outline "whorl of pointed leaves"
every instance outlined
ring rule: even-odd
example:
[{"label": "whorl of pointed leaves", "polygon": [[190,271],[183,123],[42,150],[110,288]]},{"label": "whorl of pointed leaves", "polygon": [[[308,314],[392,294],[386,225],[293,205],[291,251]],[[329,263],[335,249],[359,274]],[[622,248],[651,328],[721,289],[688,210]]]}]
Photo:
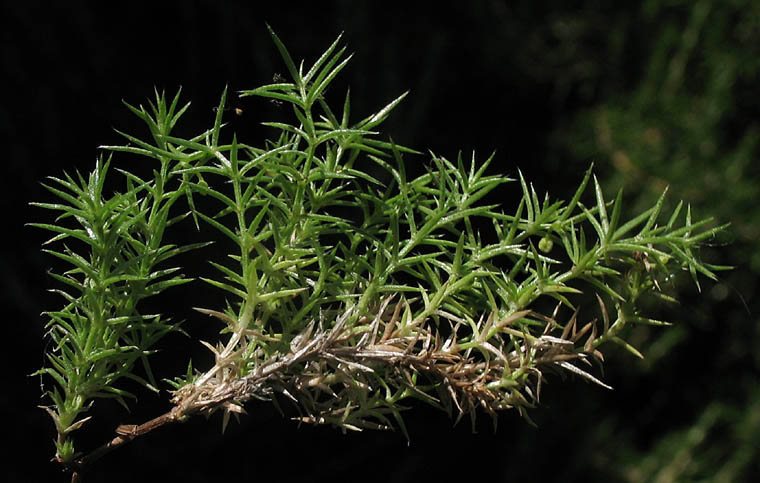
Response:
[{"label": "whorl of pointed leaves", "polygon": [[[639,313],[636,302],[645,292],[666,298],[660,286],[673,271],[686,270],[713,278],[712,268],[695,258],[698,245],[723,227],[709,228],[709,220],[692,223],[690,210],[679,206],[663,223],[660,219],[665,193],[652,208],[629,220],[622,220],[621,195],[607,202],[589,168],[569,203],[541,199],[520,173],[516,188],[523,193],[518,207],[505,213],[493,191],[514,180],[499,174],[485,174],[490,161],[451,161],[433,154],[423,175],[408,178],[403,155],[422,163],[418,152],[380,139],[375,129],[406,95],[359,122],[351,122],[348,93],[339,113],[330,109],[323,94],[348,61],[337,39],[309,70],[296,66],[279,38],[271,32],[292,79],[239,93],[273,99],[294,114],[294,123],[265,122],[276,134],[261,147],[220,141],[227,94],[223,93],[212,128],[192,138],[173,137],[171,131],[188,106],[178,109],[178,94],[170,104],[159,94],[150,109],[128,106],[151,130],[150,142],[124,134],[131,144],[105,148],[139,155],[158,163],[153,179],[143,180],[125,170],[126,193],[106,196],[102,190],[109,162],[99,161],[88,181],[80,176],[54,180],[50,188],[62,201],[37,205],[62,212],[56,224],[35,224],[56,233],[52,254],[71,264],[70,271],[52,275],[67,286],[64,309],[48,313],[54,346],[48,354],[50,365],[41,370],[57,383],[49,393],[59,435],[58,458],[65,462],[74,457],[69,433],[83,425],[80,416],[97,396],[124,397],[121,378],[137,379],[132,363],[142,359],[146,370],[150,345],[174,327],[161,315],[142,315],[137,308],[141,299],[188,280],[162,264],[175,255],[203,244],[176,247],[162,244],[163,231],[185,216],[175,214],[175,203],[184,199],[196,223],[206,223],[233,242],[237,250],[201,280],[228,293],[229,306],[196,309],[224,323],[220,342],[202,342],[216,354],[213,368],[175,379],[173,399],[176,417],[225,411],[224,424],[250,398],[293,401],[304,422],[333,424],[343,429],[403,427],[403,400],[415,397],[458,416],[516,408],[523,414],[538,401],[542,381],[548,372],[572,373],[604,386],[592,373],[591,362],[603,360],[598,346],[610,340],[639,355],[624,339],[623,327],[631,323],[662,324]],[[597,303],[580,311],[581,294],[596,293]],[[211,212],[195,208],[200,197],[219,205]],[[556,307],[552,313],[540,313],[541,300],[551,298]],[[598,313],[602,320],[581,322],[584,313]],[[584,204],[592,177],[591,204]]]}]

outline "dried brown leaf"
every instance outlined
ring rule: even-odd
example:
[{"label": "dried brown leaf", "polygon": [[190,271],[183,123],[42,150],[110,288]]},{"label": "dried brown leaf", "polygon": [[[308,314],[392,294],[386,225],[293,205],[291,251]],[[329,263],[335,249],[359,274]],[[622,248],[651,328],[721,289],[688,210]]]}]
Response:
[{"label": "dried brown leaf", "polygon": [[193,307],[193,310],[208,315],[215,317],[227,323],[230,327],[235,328],[237,324],[237,320],[234,319],[228,315],[224,313],[214,310],[196,307]]},{"label": "dried brown leaf", "polygon": [[610,324],[610,320],[609,315],[607,311],[606,306],[603,301],[599,294],[596,294],[597,299],[600,306],[603,318],[604,324],[604,332],[602,332],[606,334],[608,332]]},{"label": "dried brown leaf", "polygon": [[570,339],[571,332],[574,336],[575,335],[577,319],[578,313],[577,308],[570,320],[566,325],[561,336],[562,339]]}]

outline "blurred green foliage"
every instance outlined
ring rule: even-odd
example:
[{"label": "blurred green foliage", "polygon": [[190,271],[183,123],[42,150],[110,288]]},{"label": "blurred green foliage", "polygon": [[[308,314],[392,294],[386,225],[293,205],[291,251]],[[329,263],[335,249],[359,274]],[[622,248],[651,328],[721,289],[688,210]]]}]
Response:
[{"label": "blurred green foliage", "polygon": [[[614,467],[612,474],[624,481],[748,481],[760,471],[760,393],[757,386],[760,361],[754,348],[760,343],[756,289],[760,267],[760,162],[760,3],[746,0],[720,2],[651,0],[627,11],[628,15],[609,15],[604,36],[587,24],[582,13],[561,15],[558,24],[575,26],[571,37],[564,37],[563,50],[570,52],[562,61],[585,69],[570,69],[555,81],[555,93],[579,89],[588,95],[588,101],[554,131],[554,155],[572,164],[594,159],[603,171],[603,183],[609,189],[624,185],[635,203],[648,203],[667,185],[675,196],[689,201],[697,214],[708,214],[732,223],[731,247],[709,255],[738,268],[722,276],[724,282],[703,288],[702,294],[685,302],[681,309],[689,319],[645,348],[648,368],[662,381],[674,381],[675,386],[664,387],[636,412],[650,413],[653,420],[667,417],[656,409],[658,398],[681,397],[693,403],[689,420],[662,424],[667,430],[652,437],[631,432],[615,434],[630,416],[620,414],[606,421],[593,438],[615,437],[604,460]],[[689,398],[667,392],[689,392],[701,384],[702,394]],[[608,67],[598,53],[605,50],[616,61]],[[599,41],[600,49],[588,49],[592,39]],[[644,383],[634,377],[626,385]]]}]

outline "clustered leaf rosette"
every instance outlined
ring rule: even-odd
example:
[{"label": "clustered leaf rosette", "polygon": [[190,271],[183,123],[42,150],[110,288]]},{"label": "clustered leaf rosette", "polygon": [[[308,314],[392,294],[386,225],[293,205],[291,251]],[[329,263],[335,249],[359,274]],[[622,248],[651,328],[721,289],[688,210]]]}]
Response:
[{"label": "clustered leaf rosette", "polygon": [[[493,155],[483,162],[431,155],[421,175],[408,176],[404,155],[422,164],[420,152],[380,139],[376,130],[406,94],[358,122],[352,122],[349,92],[337,112],[330,107],[324,93],[349,60],[338,38],[306,72],[302,61],[297,67],[280,39],[271,31],[291,78],[239,93],[273,100],[294,115],[294,122],[264,122],[274,133],[262,148],[223,139],[226,88],[211,128],[189,140],[170,132],[187,107],[177,110],[178,94],[169,105],[161,94],[149,110],[128,106],[150,127],[151,141],[124,134],[131,144],[105,148],[149,158],[160,163],[153,180],[144,181],[125,171],[129,190],[109,201],[100,201],[104,168],[100,163],[88,184],[63,181],[74,193],[52,190],[70,205],[47,205],[82,223],[79,232],[59,225],[38,225],[58,233],[54,241],[73,236],[93,250],[89,261],[67,249],[54,253],[76,267],[56,278],[81,292],[80,298],[63,292],[69,304],[63,312],[51,314],[51,333],[57,345],[49,354],[52,366],[41,370],[54,378],[59,387],[49,392],[56,409],[50,410],[64,436],[80,423],[59,422],[72,398],[84,394],[84,402],[105,392],[122,397],[114,382],[121,377],[134,378],[131,361],[146,358],[150,344],[173,327],[158,316],[142,316],[136,310],[140,299],[188,280],[156,265],[191,247],[161,246],[164,229],[191,213],[195,222],[210,225],[235,248],[225,263],[210,262],[218,275],[199,278],[228,295],[227,307],[196,307],[222,324],[219,342],[202,342],[215,354],[214,366],[172,380],[174,409],[160,423],[223,410],[223,425],[251,399],[293,401],[301,422],[334,425],[344,430],[399,428],[407,434],[401,414],[409,397],[422,400],[459,418],[482,410],[492,415],[512,407],[528,418],[527,409],[537,404],[546,373],[571,373],[608,388],[593,373],[592,364],[603,360],[599,347],[609,340],[641,356],[624,338],[630,324],[665,325],[640,313],[637,302],[647,293],[670,299],[662,292],[672,273],[683,270],[713,278],[716,268],[697,259],[698,244],[721,231],[708,220],[693,222],[681,203],[661,225],[665,192],[654,206],[632,219],[622,220],[622,192],[608,202],[589,168],[570,202],[542,200],[520,172],[517,185],[522,197],[516,210],[504,213],[496,189],[516,180],[488,172]],[[80,350],[82,335],[100,340],[97,353]],[[81,366],[91,353],[106,380]],[[181,197],[189,211],[172,219],[170,210]],[[586,312],[596,313],[599,320],[583,320]],[[590,186],[592,204],[584,204]],[[101,326],[107,335],[92,335]],[[98,388],[82,394],[81,386]]]}]

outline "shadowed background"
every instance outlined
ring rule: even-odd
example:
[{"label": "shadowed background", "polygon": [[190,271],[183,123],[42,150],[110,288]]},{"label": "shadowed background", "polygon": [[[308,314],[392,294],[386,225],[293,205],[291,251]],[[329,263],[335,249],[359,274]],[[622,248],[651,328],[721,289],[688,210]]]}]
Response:
[{"label": "shadowed background", "polygon": [[[454,159],[459,151],[483,159],[496,149],[494,169],[515,176],[519,167],[540,193],[566,199],[591,161],[609,193],[624,185],[629,216],[670,185],[670,198],[690,201],[697,218],[708,216],[731,222],[730,246],[706,247],[703,255],[711,262],[737,266],[717,283],[702,280],[700,293],[685,276],[678,307],[650,307],[653,316],[679,322],[666,330],[637,329],[631,338],[648,358],[643,362],[609,347],[604,380],[616,388],[611,393],[576,380],[551,379],[543,394],[543,404],[531,414],[539,427],[530,427],[515,414],[503,413],[496,434],[484,416],[473,435],[468,420],[453,429],[447,416],[420,405],[406,414],[411,444],[399,433],[366,432],[344,436],[328,427],[297,426],[265,402],[247,405],[249,414],[221,434],[221,416],[165,428],[105,457],[88,476],[88,481],[220,481],[224,479],[411,481],[465,474],[494,481],[747,481],[759,472],[760,425],[758,297],[760,214],[758,210],[760,87],[760,7],[750,0],[617,2],[604,8],[591,1],[559,2],[415,2],[413,7],[387,2],[293,2],[261,7],[255,2],[132,2],[118,10],[97,1],[1,3],[0,75],[3,80],[0,127],[6,175],[1,199],[8,245],[0,261],[4,315],[3,360],[7,382],[0,394],[4,440],[11,442],[11,464],[2,465],[8,481],[65,481],[52,462],[54,426],[41,409],[39,378],[27,377],[43,363],[44,310],[55,309],[61,300],[46,290],[55,286],[45,273],[54,263],[38,250],[47,234],[22,225],[51,215],[27,204],[51,199],[38,183],[46,176],[92,169],[99,145],[124,143],[113,128],[143,137],[147,130],[120,102],[145,103],[155,87],[171,95],[182,85],[182,99],[193,103],[178,132],[194,135],[212,121],[221,90],[251,89],[287,72],[264,26],[269,22],[295,58],[311,62],[341,33],[354,57],[326,96],[339,104],[350,85],[354,119],[363,118],[407,90],[412,92],[383,125],[383,132],[402,144]],[[139,398],[129,414],[113,402],[98,400],[94,423],[79,432],[78,447],[86,451],[106,441],[119,423],[140,423],[169,409],[166,392],[158,396],[133,387]],[[201,283],[167,292],[156,305],[179,320],[191,335],[211,341],[220,327],[190,310],[200,297],[207,307],[224,304],[223,297]],[[153,362],[157,377],[171,377],[184,370],[189,353],[198,369],[211,363],[206,349],[179,336],[170,336]],[[244,114],[231,120],[231,129],[250,144],[267,136],[258,123],[282,115],[272,103],[249,98],[233,102]],[[509,210],[520,195],[516,185],[506,185],[502,200]],[[202,260],[189,260],[188,275],[207,269]],[[128,165],[134,158],[115,158]]]}]

